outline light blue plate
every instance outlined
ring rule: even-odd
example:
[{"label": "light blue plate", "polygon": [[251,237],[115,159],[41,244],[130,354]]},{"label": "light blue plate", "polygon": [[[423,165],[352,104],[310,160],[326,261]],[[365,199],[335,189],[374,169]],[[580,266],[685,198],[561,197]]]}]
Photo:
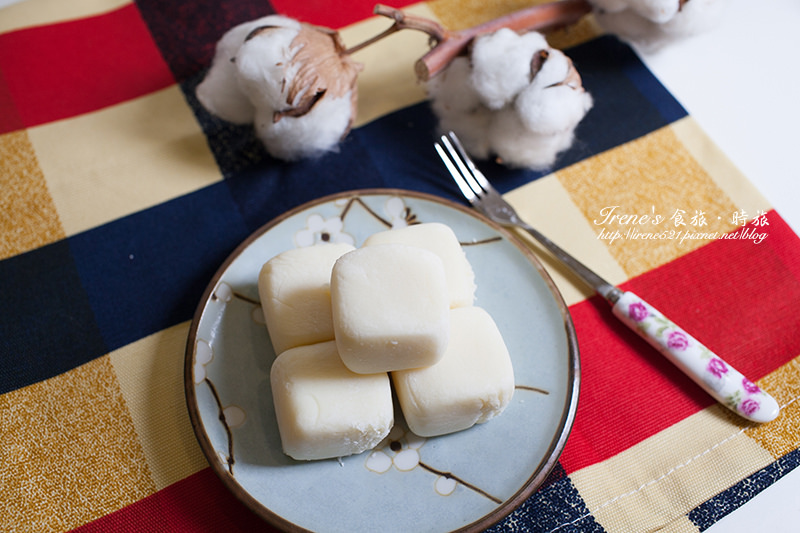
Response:
[{"label": "light blue plate", "polygon": [[[291,531],[348,532],[376,531],[405,533],[412,532],[480,531],[503,518],[537,489],[555,465],[571,429],[577,404],[580,377],[577,341],[568,310],[554,284],[530,251],[509,233],[470,210],[437,197],[401,190],[363,190],[326,197],[299,207],[264,226],[235,250],[216,274],[202,298],[190,329],[185,360],[185,388],[190,417],[200,444],[215,473],[240,500],[274,526]],[[497,322],[512,357],[517,387],[512,401],[500,417],[453,435],[424,439],[409,433],[399,412],[393,432],[377,449],[337,460],[297,462],[282,453],[269,383],[269,369],[275,357],[258,304],[257,272],[268,259],[285,250],[322,241],[349,241],[357,247],[372,233],[416,222],[440,222],[449,225],[459,238],[476,275],[476,304],[487,310]]]}]

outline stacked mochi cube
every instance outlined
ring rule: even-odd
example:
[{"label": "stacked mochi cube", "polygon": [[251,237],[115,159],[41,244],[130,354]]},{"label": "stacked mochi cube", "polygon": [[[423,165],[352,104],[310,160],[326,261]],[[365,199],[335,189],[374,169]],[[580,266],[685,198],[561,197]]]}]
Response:
[{"label": "stacked mochi cube", "polygon": [[493,319],[483,308],[473,305],[476,288],[472,268],[451,227],[438,223],[426,223],[374,233],[358,248],[345,244],[326,243],[286,251],[267,261],[259,272],[258,287],[266,324],[277,357],[271,368],[270,381],[283,452],[295,459],[307,460],[344,457],[376,447],[394,426],[393,387],[408,428],[419,436],[430,437],[460,431],[499,415],[509,403],[514,391],[514,374],[508,350]]}]

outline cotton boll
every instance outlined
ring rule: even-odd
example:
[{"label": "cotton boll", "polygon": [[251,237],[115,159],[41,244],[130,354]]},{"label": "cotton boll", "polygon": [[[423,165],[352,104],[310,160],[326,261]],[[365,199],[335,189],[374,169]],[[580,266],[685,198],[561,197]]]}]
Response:
[{"label": "cotton boll", "polygon": [[234,60],[237,52],[244,42],[248,34],[256,28],[262,26],[270,25],[289,26],[299,26],[298,22],[282,16],[272,15],[237,25],[226,32],[217,43],[212,63],[205,77],[196,90],[196,95],[202,106],[217,117],[236,124],[245,124],[253,122],[255,113],[254,106],[240,88],[236,78],[236,67]]},{"label": "cotton boll", "polygon": [[530,60],[535,52],[548,47],[545,37],[535,31],[520,35],[506,27],[491,34],[482,36],[475,40],[471,53],[472,72],[471,77],[473,86],[482,99],[485,105],[491,109],[499,109],[510,102],[522,88],[531,82]]},{"label": "cotton boll", "polygon": [[660,23],[652,20],[631,9],[615,13],[596,12],[595,17],[599,25],[608,32],[613,33],[625,40],[641,47],[646,50],[653,51],[678,40],[690,37],[710,29],[716,25],[720,19],[725,3],[721,0],[690,0],[682,5],[672,18]]},{"label": "cotton boll", "polygon": [[583,89],[580,77],[571,60],[559,50],[548,49],[543,57],[542,62],[531,83],[518,94],[513,107],[498,113],[490,133],[492,146],[500,159],[508,165],[542,169],[552,165],[559,153],[567,149],[572,144],[575,128],[592,106],[593,102],[590,94]]},{"label": "cotton boll", "polygon": [[[580,77],[570,59],[560,51],[548,47],[542,35],[537,33],[518,35],[507,29],[476,39],[470,57],[457,57],[437,76],[427,83],[432,108],[439,120],[439,129],[455,131],[468,153],[475,157],[484,159],[496,155],[502,164],[539,170],[551,166],[560,152],[572,144],[574,129],[592,105],[592,98],[583,88]],[[509,74],[508,81],[496,64],[489,60],[494,57]],[[476,61],[475,53],[482,55]]]},{"label": "cotton boll", "polygon": [[273,110],[267,107],[259,108],[256,113],[255,128],[257,137],[273,157],[289,161],[320,156],[327,152],[335,151],[339,143],[348,130],[352,115],[351,96],[348,92],[341,98],[322,98],[309,112],[297,117],[287,116],[275,122]]},{"label": "cotton boll", "polygon": [[346,54],[337,32],[301,23],[299,29],[282,27],[267,27],[253,31],[237,53],[236,66],[240,87],[256,108],[256,134],[273,156],[289,160],[315,156],[335,149],[337,144],[348,132],[353,122],[356,111],[357,91],[357,76],[362,67]]},{"label": "cotton boll", "polygon": [[238,123],[253,123],[257,136],[273,156],[289,160],[315,156],[334,149],[349,131],[355,117],[357,97],[357,78],[362,66],[351,59],[336,31],[303,23],[281,16],[269,16],[243,24],[229,30],[218,43],[214,61],[207,77],[198,89],[198,98],[205,107],[225,120]]}]

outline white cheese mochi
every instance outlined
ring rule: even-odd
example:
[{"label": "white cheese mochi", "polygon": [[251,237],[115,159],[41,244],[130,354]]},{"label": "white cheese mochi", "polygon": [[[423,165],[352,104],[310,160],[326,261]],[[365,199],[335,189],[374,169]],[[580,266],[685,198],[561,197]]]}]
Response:
[{"label": "white cheese mochi", "polygon": [[412,368],[434,364],[439,360],[447,347],[449,334],[449,299],[444,267],[440,258],[434,253],[419,247],[400,244],[383,244],[363,247],[345,254],[336,261],[331,276],[332,316],[336,342],[344,364],[352,371],[360,373],[371,373]]},{"label": "white cheese mochi", "polygon": [[511,359],[501,334],[490,314],[480,307],[464,307],[451,310],[451,325],[450,344],[442,359],[434,365],[424,368],[392,372],[392,378],[402,412],[411,431],[423,438],[457,432],[487,421],[501,414],[509,403],[514,393],[515,381]]},{"label": "white cheese mochi", "polygon": [[410,226],[379,232],[368,237],[364,242],[364,246],[379,244],[396,243],[421,247],[437,254],[444,264],[450,300],[450,307],[468,306],[473,304],[476,289],[474,272],[453,230],[447,225],[440,223],[423,223]]},{"label": "white cheese mochi", "polygon": [[324,243],[312,246],[287,250],[266,262],[260,271],[258,279],[258,289],[265,321],[276,355],[290,348],[333,340],[334,334],[331,313],[330,286],[331,271],[335,262],[341,255],[354,249],[351,245],[343,243]]},{"label": "white cheese mochi", "polygon": [[280,436],[284,453],[297,460],[312,460],[342,457],[359,453],[375,447],[387,436],[394,423],[394,416],[390,380],[387,373],[365,375],[353,373],[342,364],[334,340],[322,343],[289,349],[278,356],[271,368],[270,380]]}]

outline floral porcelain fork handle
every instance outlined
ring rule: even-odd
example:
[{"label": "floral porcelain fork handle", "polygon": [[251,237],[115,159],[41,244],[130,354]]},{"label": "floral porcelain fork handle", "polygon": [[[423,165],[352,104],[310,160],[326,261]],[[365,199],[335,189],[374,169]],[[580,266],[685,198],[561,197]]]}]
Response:
[{"label": "floral porcelain fork handle", "polygon": [[609,283],[518,217],[514,210],[491,185],[469,158],[453,132],[442,136],[434,146],[465,197],[474,207],[496,223],[525,230],[611,304],[613,314],[655,348],[718,401],[743,417],[754,422],[768,422],[777,417],[780,409],[776,401],[756,385],[661,313],[632,292],[623,291]]}]

